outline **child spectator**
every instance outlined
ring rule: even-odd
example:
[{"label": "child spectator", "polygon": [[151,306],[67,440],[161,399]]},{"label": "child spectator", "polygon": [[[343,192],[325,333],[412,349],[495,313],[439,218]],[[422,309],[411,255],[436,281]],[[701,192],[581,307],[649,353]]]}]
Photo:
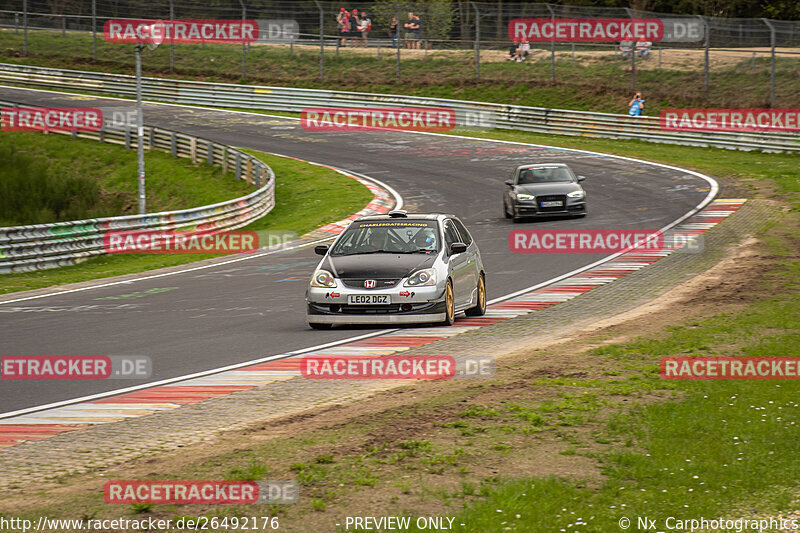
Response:
[{"label": "child spectator", "polygon": [[627,41],[623,41],[625,42],[620,42],[619,48],[622,59],[627,59],[633,51],[633,42]]},{"label": "child spectator", "polygon": [[397,48],[398,28],[398,20],[396,16],[393,16],[391,22],[389,29],[389,36],[392,43],[392,48]]},{"label": "child spectator", "polygon": [[526,60],[530,52],[530,45],[526,39],[523,39],[519,44],[517,51],[517,56],[516,60],[520,62]]},{"label": "child spectator", "polygon": [[517,44],[512,42],[508,49],[508,55],[504,56],[506,60],[513,61],[518,59],[518,46]]},{"label": "child spectator", "polygon": [[652,45],[652,42],[643,41],[636,43],[636,51],[638,56],[644,58],[649,57],[650,53],[650,49]]}]

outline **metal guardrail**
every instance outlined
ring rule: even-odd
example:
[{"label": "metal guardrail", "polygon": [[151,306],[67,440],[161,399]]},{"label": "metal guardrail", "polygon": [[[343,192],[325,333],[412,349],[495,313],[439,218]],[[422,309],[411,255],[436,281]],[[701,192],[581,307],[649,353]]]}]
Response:
[{"label": "metal guardrail", "polygon": [[[624,115],[421,97],[278,87],[227,84],[154,78],[143,78],[143,97],[152,100],[197,105],[280,111],[298,112],[308,107],[353,107],[440,106],[453,109],[459,126],[481,126],[565,135],[639,140],[672,144],[774,152],[791,151],[800,153],[800,135],[791,133],[712,132],[681,131],[672,132],[661,129],[658,117],[632,117]],[[115,95],[131,96],[135,94],[134,76],[5,64],[0,64],[0,83],[5,83]]]},{"label": "metal guardrail", "polygon": [[[237,179],[248,181],[258,189],[246,196],[210,205],[181,210],[146,214],[92,219],[46,224],[0,227],[0,274],[26,272],[71,265],[105,253],[104,234],[114,231],[159,230],[192,230],[207,232],[235,229],[246,225],[271,211],[275,204],[275,175],[270,167],[254,157],[231,147],[200,138],[159,128],[145,127],[145,148],[166,151],[177,157],[185,157],[219,166],[226,172],[232,169]],[[76,137],[123,145],[127,148],[135,148],[137,139],[133,129],[105,128],[91,132],[58,132]],[[0,105],[11,107],[17,103],[0,101]]]}]

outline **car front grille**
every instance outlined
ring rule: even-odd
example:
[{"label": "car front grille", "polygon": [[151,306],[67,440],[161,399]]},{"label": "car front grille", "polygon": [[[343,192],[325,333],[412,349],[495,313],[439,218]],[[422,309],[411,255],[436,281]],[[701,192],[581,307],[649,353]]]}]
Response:
[{"label": "car front grille", "polygon": [[[368,279],[373,279],[375,278],[342,278],[343,283],[347,288],[365,289],[364,283]],[[375,287],[371,290],[377,290],[395,287],[400,280],[398,279],[375,279],[376,282]]]},{"label": "car front grille", "polygon": [[[536,196],[537,206],[539,212],[561,212],[566,210],[566,195],[546,195],[544,196]],[[556,201],[562,202],[560,206],[550,207],[542,207],[542,202],[551,202]]]}]

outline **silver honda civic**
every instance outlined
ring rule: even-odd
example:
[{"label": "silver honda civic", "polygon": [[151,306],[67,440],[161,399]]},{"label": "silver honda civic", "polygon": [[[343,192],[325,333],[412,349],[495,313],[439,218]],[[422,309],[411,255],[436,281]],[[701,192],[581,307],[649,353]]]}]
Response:
[{"label": "silver honda civic", "polygon": [[397,324],[430,323],[452,326],[456,313],[463,311],[469,316],[482,316],[486,309],[485,273],[479,249],[464,224],[452,214],[409,214],[404,211],[393,211],[386,215],[378,215],[359,218],[347,227],[331,246],[321,245],[315,247],[315,253],[324,256],[314,271],[306,292],[308,324],[315,329],[326,329],[335,324]]}]

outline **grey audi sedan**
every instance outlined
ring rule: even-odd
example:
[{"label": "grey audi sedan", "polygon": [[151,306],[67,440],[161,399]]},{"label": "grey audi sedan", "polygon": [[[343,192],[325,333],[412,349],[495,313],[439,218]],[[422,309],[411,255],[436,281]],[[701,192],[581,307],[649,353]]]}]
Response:
[{"label": "grey audi sedan", "polygon": [[507,188],[503,198],[504,213],[506,218],[512,218],[517,221],[525,217],[567,215],[586,216],[586,193],[579,183],[585,179],[582,175],[577,177],[565,163],[544,163],[518,166],[513,172],[511,179],[505,182]]},{"label": "grey audi sedan", "polygon": [[335,324],[397,324],[430,323],[452,326],[456,313],[463,311],[470,316],[482,316],[486,309],[485,273],[479,249],[464,224],[452,214],[409,214],[404,211],[393,211],[386,215],[367,216],[357,219],[347,227],[331,246],[317,245],[314,252],[324,256],[313,273],[306,294],[308,324],[315,329],[326,329]]}]

